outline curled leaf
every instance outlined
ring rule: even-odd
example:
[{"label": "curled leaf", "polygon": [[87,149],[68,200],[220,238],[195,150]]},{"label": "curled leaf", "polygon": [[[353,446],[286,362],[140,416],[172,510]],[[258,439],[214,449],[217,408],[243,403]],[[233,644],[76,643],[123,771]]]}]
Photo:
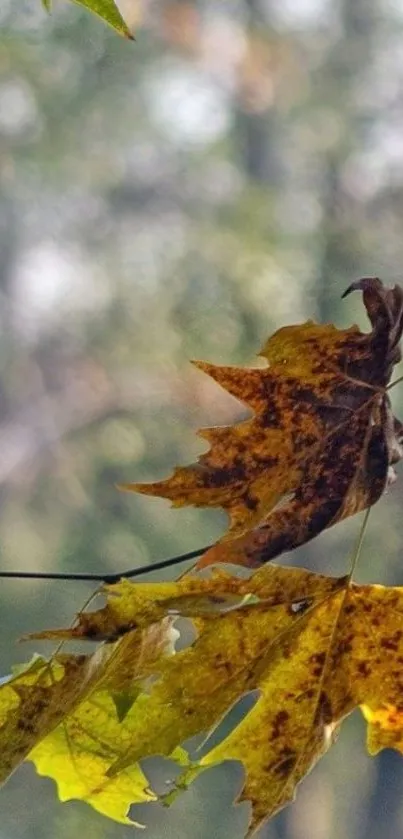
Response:
[{"label": "curled leaf", "polygon": [[210,448],[194,465],[176,469],[171,478],[157,483],[124,485],[122,489],[170,498],[175,506],[186,505],[223,507],[230,517],[229,533],[200,559],[199,567],[218,562],[228,562],[253,567],[312,539],[327,527],[374,504],[394,477],[393,466],[401,457],[402,425],[393,417],[386,388],[394,366],[400,359],[400,340],[403,327],[403,293],[400,287],[385,289],[380,280],[371,278],[354,283],[348,291],[361,290],[372,327],[371,333],[364,334],[356,326],[340,331],[330,324],[306,323],[281,329],[268,340],[260,354],[269,362],[265,369],[242,369],[197,362],[197,366],[212,377],[231,394],[249,406],[255,414],[252,418],[234,426],[205,429],[199,434],[210,443]]}]

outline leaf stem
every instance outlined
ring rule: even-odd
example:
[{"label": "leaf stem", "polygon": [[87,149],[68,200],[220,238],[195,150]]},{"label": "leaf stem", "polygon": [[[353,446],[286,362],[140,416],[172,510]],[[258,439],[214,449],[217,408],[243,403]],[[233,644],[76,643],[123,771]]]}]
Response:
[{"label": "leaf stem", "polygon": [[403,375],[401,376],[387,386],[386,389],[388,391],[390,390],[397,385],[403,382]]},{"label": "leaf stem", "polygon": [[[72,573],[64,572],[35,572],[13,571],[0,571],[0,578],[57,580],[70,581],[90,581],[113,584],[124,578],[128,579],[172,566],[200,556],[208,550],[213,545],[208,545],[189,552],[146,565],[113,574]],[[369,508],[366,513],[360,534],[359,541],[352,560],[352,569],[350,573],[350,579],[354,570],[361,548],[369,513]],[[346,424],[342,422],[321,440],[322,444]],[[386,390],[390,390],[396,385],[403,382],[403,375],[386,387]],[[353,413],[358,413],[369,405],[373,397],[372,396]],[[317,449],[317,443],[311,449]]]},{"label": "leaf stem", "polygon": [[368,507],[365,512],[359,533],[357,541],[352,553],[350,569],[347,576],[347,585],[350,585],[352,578],[354,572],[360,555],[366,531],[369,517],[371,509],[371,507]]}]

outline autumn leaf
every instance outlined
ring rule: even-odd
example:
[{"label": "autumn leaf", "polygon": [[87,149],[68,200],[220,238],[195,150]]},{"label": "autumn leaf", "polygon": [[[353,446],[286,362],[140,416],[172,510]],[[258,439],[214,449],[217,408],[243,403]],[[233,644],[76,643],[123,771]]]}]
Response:
[{"label": "autumn leaf", "polygon": [[[143,583],[134,585],[124,578],[115,584],[103,587],[102,592],[108,596],[106,606],[94,612],[79,613],[75,627],[59,630],[47,630],[27,636],[28,639],[113,641],[135,629],[144,629],[168,616],[178,615],[197,617],[209,614],[224,613],[246,602],[250,602],[250,596],[255,594],[255,581],[245,581],[243,585],[238,578],[217,570],[208,580],[195,576],[187,577],[177,582]],[[256,578],[256,584],[260,590],[259,578]],[[271,598],[274,593],[271,586]],[[282,596],[279,590],[276,596]]]},{"label": "autumn leaf", "polygon": [[223,507],[230,517],[229,533],[200,559],[199,567],[222,561],[253,567],[312,539],[327,527],[374,504],[394,477],[393,466],[401,457],[402,426],[393,416],[386,388],[394,366],[401,358],[399,343],[403,327],[403,292],[399,286],[387,290],[379,279],[362,279],[346,291],[361,290],[372,328],[366,335],[355,326],[340,331],[330,324],[321,325],[311,322],[282,328],[267,341],[260,354],[270,364],[264,369],[243,369],[196,362],[197,367],[212,377],[231,394],[249,406],[255,414],[252,418],[234,426],[203,429],[199,435],[210,443],[210,449],[193,465],[175,470],[171,478],[156,483],[123,485],[122,489],[170,498],[175,506],[187,505]]},{"label": "autumn leaf", "polygon": [[[0,781],[4,781],[24,759],[34,760],[38,773],[56,778],[60,799],[82,798],[100,812],[125,823],[131,823],[126,814],[133,801],[143,802],[151,800],[154,796],[147,788],[147,782],[139,767],[132,767],[117,778],[109,779],[105,773],[120,752],[114,750],[109,761],[101,744],[101,725],[113,738],[113,724],[116,714],[112,696],[101,689],[111,663],[105,661],[105,652],[93,656],[61,656],[49,663],[38,657],[0,687],[0,739],[2,744],[0,763]],[[91,738],[91,723],[94,718],[97,737],[95,748]],[[88,698],[96,685],[98,689],[96,706]]]},{"label": "autumn leaf", "polygon": [[63,802],[73,799],[83,800],[100,813],[124,824],[142,825],[129,818],[128,811],[133,803],[143,803],[157,799],[149,789],[147,780],[138,765],[132,766],[113,778],[106,776],[112,759],[117,755],[115,744],[124,744],[123,730],[125,726],[118,719],[115,706],[110,695],[105,692],[96,694],[96,703],[87,702],[82,704],[77,712],[69,717],[45,739],[34,748],[29,757],[34,764],[38,774],[54,779],[57,784],[59,799]]},{"label": "autumn leaf", "polygon": [[[332,744],[345,717],[360,705],[368,724],[368,748],[371,754],[390,746],[403,752],[403,589],[351,583],[351,575],[337,579],[298,569],[265,565],[248,577],[233,576],[219,566],[206,576],[191,574],[175,582],[134,584],[126,579],[103,588],[101,608],[80,614],[71,629],[46,630],[30,638],[102,642],[90,655],[57,654],[48,662],[38,658],[0,685],[0,775],[3,781],[24,758],[33,761],[39,773],[54,778],[61,799],[79,798],[118,822],[130,824],[129,805],[157,799],[138,762],[158,753],[177,761],[182,773],[162,800],[167,805],[209,767],[227,760],[241,761],[245,779],[239,799],[251,802],[250,833],[294,798],[297,785]],[[198,364],[254,409],[254,417],[233,427],[203,431],[212,448],[193,466],[177,470],[169,480],[141,488],[152,495],[161,489],[178,504],[187,502],[225,507],[231,520],[229,535],[202,558],[202,565],[223,560],[254,565],[312,538],[325,527],[374,504],[393,477],[393,464],[401,458],[402,425],[392,415],[387,388],[394,365],[401,359],[399,343],[403,326],[403,293],[399,287],[385,289],[380,281],[366,278],[347,290],[361,290],[373,330],[368,334],[310,322],[276,332],[262,351],[270,365],[265,369],[245,371]],[[239,699],[252,692],[256,702],[221,740],[219,724]],[[187,645],[175,652],[176,618],[190,619],[195,629]],[[186,752],[183,745],[194,735],[204,735],[203,745],[195,754]],[[211,733],[219,743],[210,746]]]},{"label": "autumn leaf", "polygon": [[[162,621],[140,634],[135,632],[127,633],[119,644],[100,647],[92,656],[70,656],[60,655],[48,662],[37,658],[19,673],[0,686],[0,740],[1,744],[0,779],[4,781],[23,759],[33,760],[39,774],[45,774],[57,781],[60,800],[79,798],[90,804],[98,811],[123,823],[133,823],[126,815],[131,804],[155,799],[140,768],[134,765],[113,779],[108,776],[108,770],[126,751],[130,738],[130,732],[125,721],[128,712],[141,692],[141,685],[153,670],[161,655],[172,653],[170,622]],[[122,713],[123,702],[126,710]]]},{"label": "autumn leaf", "polygon": [[[210,578],[189,577],[175,583],[125,584],[106,587],[107,605],[80,618],[75,629],[62,631],[62,638],[81,639],[123,635],[118,643],[102,645],[93,657],[78,656],[79,667],[93,667],[92,683],[48,735],[44,729],[37,733],[37,743],[29,755],[40,773],[55,778],[62,799],[78,796],[108,816],[125,822],[129,802],[155,798],[137,764],[145,757],[157,754],[178,758],[184,768],[175,788],[161,799],[167,804],[203,771],[224,760],[240,760],[246,773],[240,799],[251,801],[251,832],[293,798],[298,783],[332,744],[344,718],[360,705],[369,722],[368,745],[372,752],[390,745],[402,750],[403,737],[401,696],[403,689],[403,588],[351,584],[349,578],[334,579],[299,569],[265,565],[246,580],[217,571]],[[185,760],[181,745],[194,734],[211,734],[238,699],[251,691],[258,691],[257,701],[240,722],[212,749],[207,740],[202,753]],[[172,620],[171,613],[179,614],[191,616],[198,635],[191,645],[172,656],[172,646],[167,645],[167,622]],[[8,720],[30,718],[30,691],[10,703],[9,684],[0,686],[0,706],[8,710]],[[123,715],[119,715],[115,696],[130,697]],[[0,744],[3,750],[9,734],[0,727]],[[64,668],[62,660],[51,667]],[[54,631],[44,637],[60,637]],[[35,695],[35,678],[30,687]]]},{"label": "autumn leaf", "polygon": [[0,728],[2,745],[0,763],[0,780],[4,781],[10,774],[26,757],[36,742],[42,739],[67,715],[82,692],[87,678],[85,657],[65,657],[51,665],[40,658],[36,658],[12,678],[3,683],[0,688]]},{"label": "autumn leaf", "polygon": [[[48,736],[38,742],[29,755],[38,773],[52,778],[56,781],[60,800],[80,799],[89,804],[100,813],[122,823],[140,825],[127,816],[132,803],[142,803],[156,799],[139,765],[133,765],[113,777],[108,775],[111,766],[125,753],[131,740],[130,722],[128,712],[140,694],[138,681],[144,679],[150,662],[145,663],[138,670],[138,640],[129,633],[114,650],[103,647],[91,662],[96,674],[93,678],[91,688],[83,699]],[[124,701],[125,713],[120,713]]]},{"label": "autumn leaf", "polygon": [[133,41],[133,36],[123,18],[114,0],[72,0],[77,4],[84,7],[102,19],[120,34]]},{"label": "autumn leaf", "polygon": [[[371,754],[390,747],[403,751],[402,675],[403,649],[403,588],[347,585],[324,596],[322,601],[317,596],[323,581],[310,578],[305,581],[312,583],[315,602],[294,603],[296,619],[285,632],[279,632],[273,644],[255,664],[261,694],[254,707],[220,744],[205,754],[198,764],[199,771],[228,759],[240,760],[245,770],[245,782],[239,800],[248,800],[252,803],[251,832],[294,797],[297,784],[333,743],[342,720],[360,704],[368,723],[368,748]],[[191,783],[199,774],[194,763],[178,782],[178,788],[186,788],[187,778]],[[287,570],[283,569],[285,587]]]}]

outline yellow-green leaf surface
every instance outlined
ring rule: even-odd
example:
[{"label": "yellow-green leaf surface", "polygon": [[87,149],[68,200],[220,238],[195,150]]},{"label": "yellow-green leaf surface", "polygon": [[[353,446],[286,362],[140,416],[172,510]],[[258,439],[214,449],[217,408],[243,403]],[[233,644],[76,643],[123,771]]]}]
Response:
[{"label": "yellow-green leaf surface", "polygon": [[[332,743],[341,720],[360,704],[368,723],[368,748],[371,755],[388,746],[403,752],[403,716],[401,700],[403,688],[403,589],[354,585],[334,594],[302,615],[300,624],[279,638],[275,653],[259,680],[261,695],[254,707],[224,741],[205,755],[198,764],[200,770],[224,760],[233,759],[241,761],[245,770],[245,784],[240,797],[252,802],[251,831],[255,829],[268,815],[272,815],[294,797],[297,784]],[[197,770],[193,767],[178,783],[185,786],[197,776]]]},{"label": "yellow-green leaf surface", "polygon": [[[72,639],[123,635],[118,643],[102,645],[92,657],[66,657],[85,669],[86,689],[68,705],[63,691],[63,719],[50,730],[39,729],[31,756],[39,772],[55,778],[61,798],[79,797],[116,820],[126,822],[129,803],[148,800],[154,796],[137,765],[142,758],[157,754],[174,757],[185,767],[177,788],[185,788],[201,770],[227,759],[240,760],[246,773],[241,798],[251,801],[251,831],[293,798],[298,783],[329,747],[344,717],[360,705],[369,721],[369,748],[373,752],[387,746],[402,747],[403,643],[403,589],[358,585],[296,569],[265,566],[248,579],[217,573],[210,578],[188,577],[176,583],[124,583],[106,588],[107,602],[99,611],[80,619]],[[256,689],[259,695],[254,705],[237,726],[210,751],[207,742],[198,762],[190,759],[188,768],[180,747],[191,735],[211,733],[238,699]],[[31,719],[38,677],[9,697],[10,683],[0,686],[0,701],[4,718]],[[172,656],[171,612],[191,616],[198,636],[192,643]],[[52,665],[64,677],[66,664],[61,661]],[[7,729],[4,742],[0,739],[2,752],[7,744]]]},{"label": "yellow-green leaf surface", "polygon": [[115,0],[72,0],[77,4],[84,7],[102,19],[120,34],[130,39],[134,39],[118,8],[114,1]]},{"label": "yellow-green leaf surface", "polygon": [[[102,646],[91,658],[89,665],[91,676],[91,688],[83,699],[44,740],[39,743],[28,756],[34,763],[39,774],[53,778],[57,783],[59,798],[64,801],[74,798],[85,801],[102,814],[126,824],[134,823],[127,814],[131,804],[153,800],[157,798],[148,787],[148,782],[138,765],[132,765],[113,777],[109,773],[111,767],[125,755],[132,741],[132,719],[130,712],[135,702],[137,710],[145,700],[140,694],[140,684],[150,673],[162,654],[171,652],[169,624],[165,621],[145,632],[131,632],[115,645]],[[125,706],[122,714],[122,700]]]},{"label": "yellow-green leaf surface", "polygon": [[119,644],[100,647],[97,652],[89,656],[59,656],[49,663],[37,658],[14,677],[0,686],[0,779],[4,781],[26,756],[34,761],[40,774],[47,774],[57,781],[61,799],[81,798],[103,813],[128,824],[127,811],[133,801],[147,801],[154,796],[146,789],[148,783],[138,767],[133,767],[111,780],[106,772],[127,747],[130,737],[122,722],[115,698],[126,697],[126,706],[130,708],[140,692],[140,685],[163,653],[169,653],[172,647],[169,621],[163,621],[143,633],[129,632]]},{"label": "yellow-green leaf surface", "polygon": [[[257,575],[249,582],[232,576],[222,571],[217,571],[208,579],[189,576],[178,582],[133,584],[123,579],[119,583],[104,587],[103,591],[107,596],[107,605],[96,612],[80,613],[75,627],[63,630],[48,630],[28,637],[39,639],[67,639],[113,640],[134,629],[144,628],[159,621],[168,615],[195,616],[225,612],[241,605],[248,596],[258,593],[263,597],[265,589],[264,576]],[[283,597],[280,591],[280,583],[275,592],[273,578],[269,595],[272,601],[274,597]],[[288,581],[291,585],[291,571]]]},{"label": "yellow-green leaf surface", "polygon": [[87,657],[66,656],[51,664],[39,659],[32,662],[16,676],[0,686],[0,780],[4,781],[29,753],[35,743],[44,738],[70,711],[72,707],[84,690],[88,677]]},{"label": "yellow-green leaf surface", "polygon": [[243,720],[227,738],[200,761],[200,768],[211,766],[228,759],[241,760],[245,771],[245,784],[239,800],[249,800],[252,805],[251,829],[258,827],[268,814],[273,815],[294,797],[296,786],[331,745],[338,726],[339,716],[334,714],[328,692],[328,672],[332,633],[339,615],[343,597],[342,593],[309,615],[302,616],[294,631],[286,634],[283,640],[279,638],[272,651],[262,663],[258,685],[262,694],[256,704]]},{"label": "yellow-green leaf surface", "polygon": [[131,727],[126,716],[121,722],[112,696],[107,691],[97,690],[91,698],[81,703],[77,710],[67,717],[62,724],[34,748],[29,757],[34,763],[39,774],[49,776],[56,781],[60,800],[80,799],[86,802],[99,812],[119,822],[127,824],[134,823],[127,815],[131,804],[155,800],[156,796],[148,789],[148,782],[138,765],[132,765],[117,775],[109,778],[108,770],[131,741]]}]

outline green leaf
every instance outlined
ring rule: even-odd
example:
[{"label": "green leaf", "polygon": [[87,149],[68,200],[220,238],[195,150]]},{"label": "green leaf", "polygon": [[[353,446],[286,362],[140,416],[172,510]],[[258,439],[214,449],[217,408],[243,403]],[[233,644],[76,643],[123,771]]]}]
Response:
[{"label": "green leaf", "polygon": [[[77,4],[84,7],[102,19],[119,33],[130,40],[134,40],[133,36],[121,15],[114,1],[115,0],[72,0]],[[43,0],[44,4],[49,3],[50,5],[51,0]]]},{"label": "green leaf", "polygon": [[42,4],[45,10],[49,13],[51,12],[52,6],[52,0],[42,0]]}]

